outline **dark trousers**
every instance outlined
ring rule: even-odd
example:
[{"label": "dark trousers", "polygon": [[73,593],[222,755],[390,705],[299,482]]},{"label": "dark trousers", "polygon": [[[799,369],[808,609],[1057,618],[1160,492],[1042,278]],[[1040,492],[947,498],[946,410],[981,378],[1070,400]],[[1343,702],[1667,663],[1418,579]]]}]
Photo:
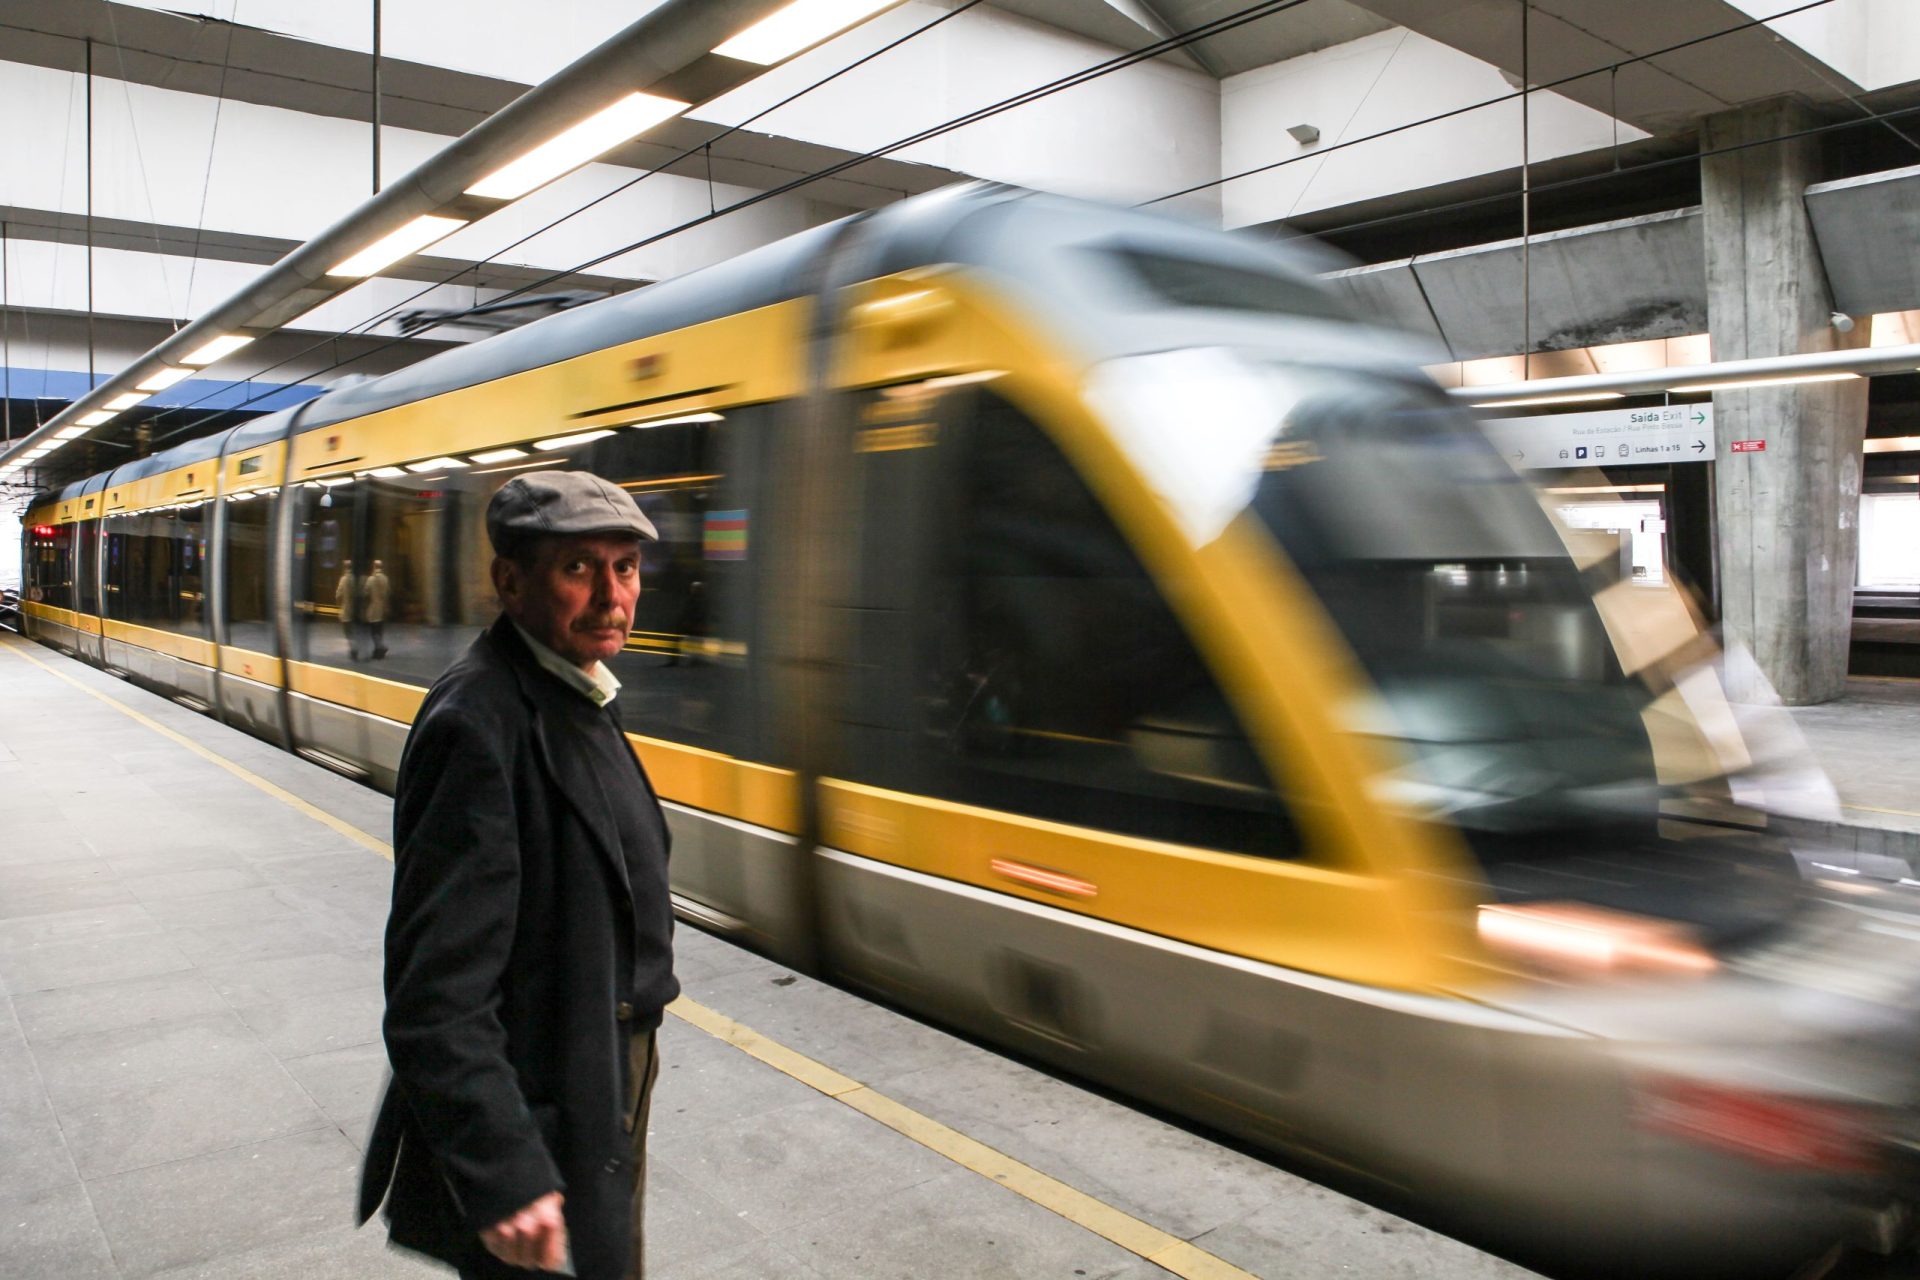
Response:
[{"label": "dark trousers", "polygon": [[[636,1172],[636,1181],[632,1207],[633,1253],[625,1280],[644,1280],[644,1195],[646,1175],[646,1135],[653,1087],[659,1071],[657,1032],[633,1036],[630,1042],[630,1075],[634,1084],[625,1111]],[[505,1268],[496,1261],[492,1269],[484,1272],[461,1270],[461,1280],[492,1280],[501,1274],[528,1275],[552,1274]]]}]

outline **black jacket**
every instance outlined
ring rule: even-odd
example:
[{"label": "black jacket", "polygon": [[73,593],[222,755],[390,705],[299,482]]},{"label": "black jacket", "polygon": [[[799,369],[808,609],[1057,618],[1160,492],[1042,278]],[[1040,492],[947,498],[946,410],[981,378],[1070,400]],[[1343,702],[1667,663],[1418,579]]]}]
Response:
[{"label": "black jacket", "polygon": [[[385,1198],[392,1242],[474,1271],[517,1274],[485,1254],[477,1233],[548,1192],[561,1190],[576,1272],[584,1280],[625,1276],[631,1245],[631,1204],[636,1175],[623,1111],[630,1092],[628,1036],[655,1025],[673,995],[666,826],[641,767],[612,787],[596,774],[584,725],[615,733],[618,723],[542,668],[503,616],[432,686],[409,736],[395,789],[395,887],[386,938],[386,1044],[394,1073],[367,1144],[358,1217],[364,1223]],[[638,850],[621,846],[621,828],[647,833]]]}]

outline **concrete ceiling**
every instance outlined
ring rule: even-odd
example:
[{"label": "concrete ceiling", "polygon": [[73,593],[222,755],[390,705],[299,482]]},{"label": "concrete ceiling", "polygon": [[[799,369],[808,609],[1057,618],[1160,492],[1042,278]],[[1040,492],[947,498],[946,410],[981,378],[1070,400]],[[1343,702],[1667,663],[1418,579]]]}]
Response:
[{"label": "concrete ceiling", "polygon": [[[0,8],[0,45],[7,60],[79,73],[85,66],[86,42],[92,40],[95,75],[336,118],[371,121],[370,60],[365,54],[315,43],[255,27],[100,0],[7,0]],[[529,85],[387,57],[381,59],[382,124],[450,137],[458,136],[529,89]],[[711,179],[765,190],[850,157],[851,153],[743,129],[711,147]],[[809,198],[850,209],[875,207],[958,180],[962,176],[936,167],[879,159],[864,162],[857,170],[809,185]],[[701,149],[720,127],[681,118],[651,130],[647,140],[607,154],[605,162],[649,168],[680,152]],[[704,153],[667,170],[685,176],[709,176]]]},{"label": "concrete ceiling", "polygon": [[1657,134],[1691,130],[1702,116],[1763,99],[1794,93],[1815,102],[1839,101],[1860,89],[1763,26],[1750,26],[1751,16],[1723,0],[1531,0],[1527,58],[1522,57],[1521,4],[1516,0],[1359,0],[1371,13],[1489,62],[1517,78],[1524,73],[1534,85],[1548,84],[1696,39],[1700,43],[1621,69],[1616,77],[1601,72],[1555,88],[1556,92]]},{"label": "concrete ceiling", "polygon": [[[1189,56],[1180,52],[1166,56],[1185,65],[1199,67],[1218,77],[1233,75],[1391,28],[1396,24],[1344,0],[1307,0],[1298,6],[1247,23],[1221,35],[1196,42]],[[1154,42],[1166,33],[1184,32],[1227,17],[1247,7],[1251,0],[993,0],[994,7],[1116,47],[1132,50]]]}]

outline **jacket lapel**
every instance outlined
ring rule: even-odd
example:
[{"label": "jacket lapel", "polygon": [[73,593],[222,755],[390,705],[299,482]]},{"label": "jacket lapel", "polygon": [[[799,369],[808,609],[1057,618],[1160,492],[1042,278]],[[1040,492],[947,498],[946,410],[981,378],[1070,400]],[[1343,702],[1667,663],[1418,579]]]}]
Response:
[{"label": "jacket lapel", "polygon": [[550,733],[552,726],[567,723],[575,709],[561,700],[579,697],[541,669],[509,620],[503,614],[487,633],[495,646],[507,657],[522,694],[533,711],[534,738],[550,782],[573,809],[628,898],[631,911],[631,892],[624,855],[611,816],[611,806],[600,784],[585,745],[574,733]]}]

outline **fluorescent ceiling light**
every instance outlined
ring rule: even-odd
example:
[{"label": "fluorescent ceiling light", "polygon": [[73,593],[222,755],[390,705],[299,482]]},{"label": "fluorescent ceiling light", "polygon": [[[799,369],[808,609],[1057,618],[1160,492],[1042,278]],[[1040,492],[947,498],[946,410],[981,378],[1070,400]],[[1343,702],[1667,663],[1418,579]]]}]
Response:
[{"label": "fluorescent ceiling light", "polygon": [[55,434],[55,439],[62,441],[75,439],[87,434],[89,428],[76,425],[61,430]]},{"label": "fluorescent ceiling light", "polygon": [[1505,401],[1494,401],[1472,404],[1472,408],[1500,408],[1598,401],[1624,398],[1624,392],[1591,392],[1552,395]]},{"label": "fluorescent ceiling light", "polygon": [[1826,382],[1857,379],[1862,375],[1851,372],[1836,372],[1762,377],[1717,383],[1700,383],[1672,386],[1669,390],[1676,393],[1693,392],[1713,392],[1726,390],[1807,383]]},{"label": "fluorescent ceiling light", "polygon": [[462,460],[446,456],[442,456],[418,462],[406,464],[406,471],[422,474],[436,470],[468,467],[468,463]]},{"label": "fluorescent ceiling light", "polygon": [[465,191],[470,196],[514,200],[589,161],[660,122],[686,110],[688,103],[636,91],[582,120],[501,167]]},{"label": "fluorescent ceiling light", "polygon": [[329,270],[326,275],[340,277],[363,278],[438,241],[466,224],[466,220],[438,215],[421,215],[363,249]]},{"label": "fluorescent ceiling light", "polygon": [[717,422],[723,420],[723,415],[712,412],[701,412],[639,422],[628,424],[636,429],[658,427],[672,425]]},{"label": "fluorescent ceiling light", "polygon": [[404,468],[395,466],[383,466],[368,470],[362,474],[378,478],[392,478],[405,476],[407,472]]},{"label": "fluorescent ceiling light", "polygon": [[193,352],[181,358],[181,363],[197,367],[212,364],[253,341],[253,337],[245,335],[220,335],[211,339]]},{"label": "fluorescent ceiling light", "polygon": [[597,429],[534,442],[533,448],[542,451],[554,451],[568,448],[612,435],[612,429]]},{"label": "fluorescent ceiling light", "polygon": [[1863,443],[1863,453],[1904,452],[1920,450],[1920,436],[1869,439]]},{"label": "fluorescent ceiling light", "polygon": [[716,47],[713,52],[723,56],[762,65],[771,65],[831,36],[889,5],[893,0],[794,0],[787,5]]},{"label": "fluorescent ceiling light", "polygon": [[194,371],[190,369],[165,366],[136,384],[138,389],[145,392],[157,392],[168,388],[192,376]]},{"label": "fluorescent ceiling light", "polygon": [[111,420],[116,415],[114,411],[98,410],[86,414],[76,420],[76,425],[83,427],[91,427],[101,425]]},{"label": "fluorescent ceiling light", "polygon": [[112,399],[105,404],[105,409],[116,412],[124,410],[143,402],[150,397],[147,393],[135,391],[125,393]]},{"label": "fluorescent ceiling light", "polygon": [[525,450],[512,447],[508,447],[483,452],[470,455],[470,460],[475,463],[482,464],[487,464],[511,460],[528,456]]}]

